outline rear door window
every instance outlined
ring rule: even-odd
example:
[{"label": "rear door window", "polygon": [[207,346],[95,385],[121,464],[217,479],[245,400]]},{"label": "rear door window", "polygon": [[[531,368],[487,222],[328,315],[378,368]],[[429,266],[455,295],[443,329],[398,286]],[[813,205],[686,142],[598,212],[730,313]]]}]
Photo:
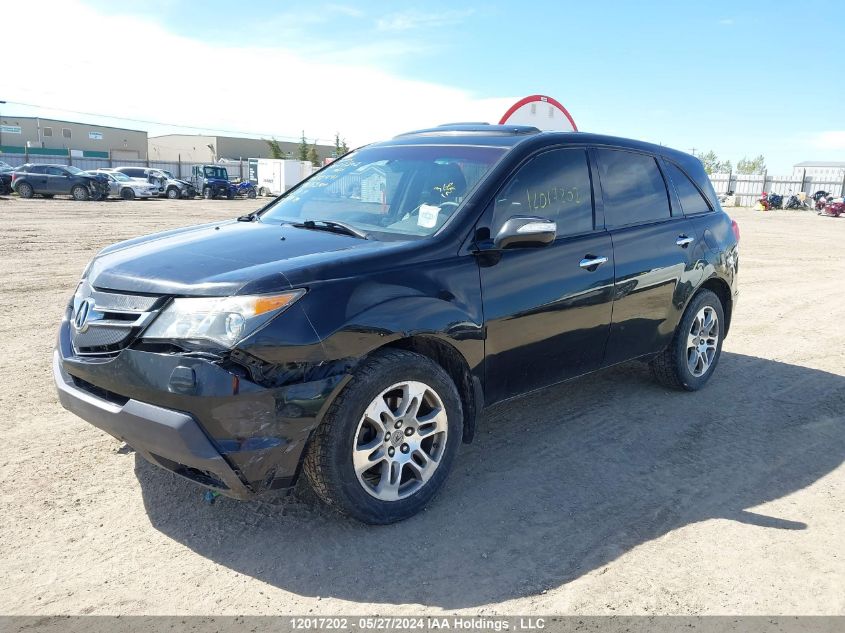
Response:
[{"label": "rear door window", "polygon": [[509,218],[518,215],[538,216],[557,222],[557,236],[590,232],[594,229],[591,180],[586,151],[582,149],[556,149],[539,154],[518,170],[496,197],[493,216],[493,231],[494,235]]},{"label": "rear door window", "polygon": [[597,154],[604,206],[605,222],[608,228],[639,224],[668,219],[671,215],[668,194],[664,180],[655,158],[650,155],[621,150],[607,149],[597,149]]},{"label": "rear door window", "polygon": [[692,215],[706,213],[712,210],[710,206],[698,189],[689,178],[678,166],[671,162],[665,160],[666,172],[670,179],[680,200],[681,206],[685,215]]}]

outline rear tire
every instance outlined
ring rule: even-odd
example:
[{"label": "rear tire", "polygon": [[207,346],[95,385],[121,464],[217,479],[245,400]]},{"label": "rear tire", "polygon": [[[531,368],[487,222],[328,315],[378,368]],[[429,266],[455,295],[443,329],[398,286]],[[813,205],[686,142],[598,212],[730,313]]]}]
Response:
[{"label": "rear tire", "polygon": [[248,193],[248,198],[253,199],[255,199],[257,196],[255,189],[250,189]]},{"label": "rear tire", "polygon": [[724,335],[725,321],[723,307],[716,294],[708,290],[702,290],[695,296],[686,309],[669,346],[649,363],[654,378],[664,386],[676,389],[695,391],[702,388],[712,375],[719,361]]},{"label": "rear tire", "polygon": [[81,185],[75,185],[71,190],[71,195],[75,201],[85,201],[89,200],[90,195],[88,190],[85,186]]},{"label": "rear tire", "polygon": [[455,385],[443,369],[427,357],[409,351],[392,349],[377,352],[363,362],[329,408],[312,438],[304,464],[304,472],[316,494],[331,507],[360,521],[370,524],[387,524],[405,519],[421,511],[433,497],[446,479],[454,461],[462,436],[463,418],[461,404]]},{"label": "rear tire", "polygon": [[21,198],[30,199],[34,196],[34,190],[32,186],[28,183],[20,183],[16,189],[18,194]]}]

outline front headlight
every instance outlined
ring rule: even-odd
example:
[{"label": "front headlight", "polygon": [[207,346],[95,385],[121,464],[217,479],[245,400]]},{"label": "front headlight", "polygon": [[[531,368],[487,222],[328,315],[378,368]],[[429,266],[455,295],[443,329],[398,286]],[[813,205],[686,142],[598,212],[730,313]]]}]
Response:
[{"label": "front headlight", "polygon": [[205,340],[214,342],[227,348],[234,346],[238,341],[257,330],[283,311],[303,295],[305,290],[300,289],[280,294],[205,298],[175,298],[152,323],[144,333],[143,338],[149,340]]}]

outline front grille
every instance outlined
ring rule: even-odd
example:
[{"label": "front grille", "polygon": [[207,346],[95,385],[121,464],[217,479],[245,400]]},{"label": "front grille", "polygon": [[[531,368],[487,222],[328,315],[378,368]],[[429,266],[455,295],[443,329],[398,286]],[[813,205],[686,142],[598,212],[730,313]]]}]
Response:
[{"label": "front grille", "polygon": [[104,326],[90,327],[84,332],[74,332],[73,338],[73,342],[78,351],[91,351],[97,348],[113,346],[121,343],[131,334],[131,327],[121,326],[110,326]]},{"label": "front grille", "polygon": [[[114,354],[129,345],[143,328],[151,321],[159,307],[166,301],[164,297],[118,293],[96,290],[86,286],[75,297],[73,310],[71,316],[71,341],[76,353],[82,355],[103,355]],[[89,303],[88,310],[89,315],[80,326],[77,322],[78,313],[85,301]]]},{"label": "front grille", "polygon": [[103,291],[93,290],[90,295],[95,301],[97,305],[115,311],[145,312],[153,308],[160,298],[156,296],[126,294],[105,292]]}]

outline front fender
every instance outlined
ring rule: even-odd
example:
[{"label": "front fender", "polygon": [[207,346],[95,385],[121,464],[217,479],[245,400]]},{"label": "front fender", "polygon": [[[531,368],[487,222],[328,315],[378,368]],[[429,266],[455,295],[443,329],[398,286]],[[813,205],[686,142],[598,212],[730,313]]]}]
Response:
[{"label": "front fender", "polygon": [[472,371],[482,365],[484,356],[484,336],[480,286],[477,266],[473,257],[455,257],[416,266],[306,284],[309,291],[293,308],[276,319],[253,340],[256,355],[270,363],[293,362],[321,357],[327,361],[362,358],[378,348],[401,339],[423,335],[442,340],[456,348]]}]

